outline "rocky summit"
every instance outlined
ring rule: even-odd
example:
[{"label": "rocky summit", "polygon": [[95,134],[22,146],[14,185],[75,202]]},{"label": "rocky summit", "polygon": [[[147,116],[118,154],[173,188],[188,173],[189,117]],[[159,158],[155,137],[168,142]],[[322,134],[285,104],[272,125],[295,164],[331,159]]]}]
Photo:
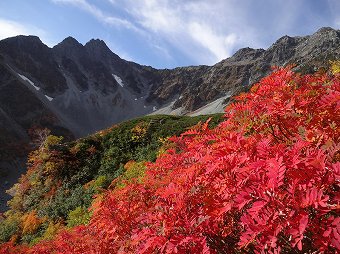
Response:
[{"label": "rocky summit", "polygon": [[[26,155],[22,148],[30,142],[29,129],[39,127],[47,127],[54,134],[71,138],[84,136],[127,119],[143,115],[160,113],[171,114],[197,114],[221,112],[231,96],[247,89],[270,71],[272,66],[283,66],[289,64],[296,64],[296,69],[304,73],[313,72],[317,68],[328,64],[329,60],[340,58],[340,30],[329,28],[322,28],[310,36],[296,37],[283,36],[267,49],[242,48],[231,57],[211,66],[194,66],[171,69],[157,69],[124,60],[110,50],[103,40],[93,39],[83,45],[70,36],[52,48],[45,46],[37,36],[17,36],[0,41],[0,176],[6,181],[2,181],[1,188],[6,189],[18,173],[10,170],[7,161]],[[15,168],[22,164],[18,158]]]}]

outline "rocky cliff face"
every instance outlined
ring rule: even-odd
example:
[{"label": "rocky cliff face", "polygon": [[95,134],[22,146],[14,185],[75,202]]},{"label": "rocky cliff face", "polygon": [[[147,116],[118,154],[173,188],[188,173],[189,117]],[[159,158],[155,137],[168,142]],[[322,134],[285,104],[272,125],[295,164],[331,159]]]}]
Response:
[{"label": "rocky cliff face", "polygon": [[238,50],[233,56],[211,66],[196,66],[159,70],[124,60],[110,50],[102,40],[92,40],[83,45],[70,36],[51,49],[43,44],[37,36],[18,36],[0,41],[0,155],[0,171],[3,170],[2,162],[11,155],[16,156],[23,146],[17,144],[28,144],[30,139],[26,131],[34,126],[48,127],[54,134],[72,137],[80,137],[127,119],[151,113],[196,114],[221,111],[230,96],[246,89],[270,71],[270,67],[274,65],[280,66],[295,63],[300,71],[309,72],[313,71],[315,66],[327,64],[329,59],[340,59],[340,31],[324,27],[312,35],[303,37],[282,37],[266,50],[246,48]]}]

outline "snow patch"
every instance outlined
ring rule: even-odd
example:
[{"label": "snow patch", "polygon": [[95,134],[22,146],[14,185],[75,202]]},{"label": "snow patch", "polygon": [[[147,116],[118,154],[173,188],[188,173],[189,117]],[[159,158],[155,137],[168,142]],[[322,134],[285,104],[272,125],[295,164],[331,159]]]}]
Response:
[{"label": "snow patch", "polygon": [[139,99],[137,98],[133,99],[136,101]]},{"label": "snow patch", "polygon": [[23,80],[27,82],[31,85],[37,90],[39,91],[40,89],[40,87],[35,86],[34,83],[35,82],[33,82],[25,76],[18,73],[18,74],[22,80]]},{"label": "snow patch", "polygon": [[50,101],[54,100],[53,99],[53,98],[46,95],[44,96]]},{"label": "snow patch", "polygon": [[121,78],[118,76],[114,74],[111,75],[115,78],[115,79],[118,84],[122,87],[124,87],[124,84]]},{"label": "snow patch", "polygon": [[153,111],[156,111],[157,109],[157,107],[155,106],[153,106]]}]

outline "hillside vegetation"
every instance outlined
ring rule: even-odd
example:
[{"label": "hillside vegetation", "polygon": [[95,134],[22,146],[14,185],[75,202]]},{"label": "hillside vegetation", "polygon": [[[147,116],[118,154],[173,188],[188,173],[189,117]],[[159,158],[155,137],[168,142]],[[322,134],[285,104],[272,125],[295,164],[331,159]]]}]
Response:
[{"label": "hillside vegetation", "polygon": [[[108,187],[112,180],[123,174],[127,178],[143,172],[145,162],[155,160],[162,146],[166,147],[168,138],[174,135],[178,135],[199,122],[205,122],[210,116],[189,117],[185,116],[171,116],[159,115],[157,116],[148,116],[125,122],[85,138],[69,143],[64,143],[62,137],[52,136],[47,136],[48,132],[42,130],[34,135],[40,138],[38,140],[40,148],[29,155],[27,173],[20,178],[19,182],[8,192],[14,196],[9,202],[10,210],[6,212],[3,219],[0,223],[0,243],[10,241],[17,243],[32,243],[52,237],[61,228],[84,224],[88,222],[91,214],[88,209],[92,202],[94,195],[99,194]],[[223,114],[217,114],[213,116],[212,127],[223,120]],[[127,171],[125,170],[133,164],[136,169]]]},{"label": "hillside vegetation", "polygon": [[[18,239],[12,237],[8,243],[3,244],[0,253],[317,253],[335,253],[340,251],[340,162],[339,141],[340,79],[339,66],[335,64],[330,72],[321,71],[311,75],[296,74],[289,68],[277,69],[253,87],[249,93],[240,94],[226,109],[225,120],[215,127],[209,127],[209,120],[165,141],[153,148],[151,143],[143,143],[148,132],[143,124],[134,125],[130,130],[128,138],[122,132],[117,135],[99,134],[89,139],[80,140],[77,144],[60,145],[57,137],[49,138],[40,150],[31,156],[31,168],[15,188],[16,195],[11,202],[12,209],[3,224],[21,214],[15,225],[24,234],[34,232],[45,223],[43,216],[55,219],[67,217],[68,229],[59,228],[58,220],[50,221],[44,234],[51,232],[51,239],[43,235],[43,240],[33,246],[13,245]],[[31,199],[26,199],[27,192],[30,196],[32,188],[38,190],[53,186]],[[39,200],[48,200],[48,195],[52,195],[49,211]],[[84,203],[75,204],[71,213],[69,208],[59,208],[79,200]],[[73,189],[68,202],[63,195],[67,195],[67,182]],[[101,192],[87,211],[92,195]],[[42,162],[48,150],[50,163]],[[156,161],[145,163],[145,159],[153,160],[157,157]],[[108,161],[112,154],[120,155]],[[91,169],[94,164],[97,170],[95,174]],[[60,160],[52,160],[55,153]],[[99,142],[101,135],[108,137]],[[108,186],[106,191],[97,191]],[[100,153],[100,160],[94,157]],[[169,133],[157,137],[167,137]],[[167,131],[163,125],[161,131]],[[47,179],[52,179],[52,186]],[[26,241],[21,234],[21,241]],[[79,161],[74,158],[84,158]]]}]

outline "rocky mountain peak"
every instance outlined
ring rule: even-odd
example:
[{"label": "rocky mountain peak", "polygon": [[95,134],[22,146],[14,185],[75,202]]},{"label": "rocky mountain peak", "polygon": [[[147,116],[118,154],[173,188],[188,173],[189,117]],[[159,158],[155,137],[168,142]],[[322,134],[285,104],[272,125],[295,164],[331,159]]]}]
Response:
[{"label": "rocky mountain peak", "polygon": [[39,52],[41,53],[49,49],[48,48],[39,38],[40,37],[29,35],[30,36],[20,35],[18,36],[12,37],[5,39],[0,42],[0,49],[4,52],[6,52],[10,55],[14,54],[15,55],[19,54],[19,52],[26,52],[29,54],[34,54]]},{"label": "rocky mountain peak", "polygon": [[19,40],[20,39],[25,42],[40,44],[42,43],[41,39],[37,36],[31,35],[27,35],[29,36],[19,36]]},{"label": "rocky mountain peak", "polygon": [[54,47],[82,47],[84,46],[80,43],[74,38],[70,36],[66,38],[61,42]]},{"label": "rocky mountain peak", "polygon": [[106,48],[107,48],[107,46],[105,42],[103,40],[99,39],[92,39],[86,43],[85,46],[88,47]]},{"label": "rocky mountain peak", "polygon": [[291,37],[287,35],[286,35],[282,37],[277,40],[273,45],[273,47],[278,46],[284,46],[286,47],[295,46],[296,44],[299,40],[299,38],[297,37]]},{"label": "rocky mountain peak", "polygon": [[99,39],[92,39],[86,43],[84,47],[91,56],[98,60],[102,58],[107,58],[107,56],[114,56],[117,60],[119,59],[120,61],[120,57],[112,52],[108,47],[104,41]]},{"label": "rocky mountain peak", "polygon": [[243,48],[237,51],[232,57],[235,61],[246,60],[250,60],[262,53],[264,52],[264,49],[255,49],[247,47],[248,48]]},{"label": "rocky mountain peak", "polygon": [[59,53],[60,55],[64,55],[71,56],[75,54],[78,55],[83,51],[84,47],[81,43],[80,43],[74,38],[70,36],[66,38],[61,42],[55,46],[53,47],[53,51]]},{"label": "rocky mountain peak", "polygon": [[42,42],[38,36],[30,35],[20,35],[12,37],[2,40],[2,43],[11,43],[20,44],[24,43],[35,44],[42,44]]},{"label": "rocky mountain peak", "polygon": [[323,27],[319,29],[315,34],[315,35],[330,34],[334,35],[340,30],[336,30],[330,27]]},{"label": "rocky mountain peak", "polygon": [[329,47],[331,43],[334,46],[338,45],[339,47],[340,41],[340,30],[336,30],[329,27],[325,27],[318,30],[318,31],[311,36],[309,37],[311,41],[312,42],[317,45],[321,44],[325,47]]},{"label": "rocky mountain peak", "polygon": [[305,40],[304,42],[299,44],[298,48],[302,55],[306,55],[310,58],[318,59],[326,62],[330,55],[332,55],[332,58],[338,59],[340,56],[340,30],[336,30],[329,27],[325,27],[320,29],[312,35],[303,37]]}]

